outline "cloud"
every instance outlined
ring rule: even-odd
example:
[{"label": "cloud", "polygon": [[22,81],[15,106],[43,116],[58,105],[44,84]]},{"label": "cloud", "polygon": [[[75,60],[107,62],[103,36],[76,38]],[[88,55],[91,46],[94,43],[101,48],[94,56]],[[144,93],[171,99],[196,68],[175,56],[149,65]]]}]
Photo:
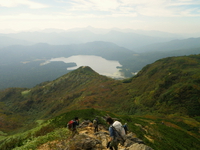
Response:
[{"label": "cloud", "polygon": [[[199,9],[200,11],[200,1],[198,0],[176,0],[172,1],[166,0],[141,0],[137,1],[129,0],[82,0],[77,0],[65,1],[63,0],[61,1],[70,4],[71,8],[67,10],[74,12],[82,12],[82,14],[94,11],[105,12],[109,13],[113,16],[128,16],[127,14],[135,14],[130,16],[135,16],[140,15],[144,16],[161,17],[179,17],[196,16],[200,16]],[[189,8],[193,6],[193,9]]]},{"label": "cloud", "polygon": [[36,9],[45,8],[49,6],[39,3],[28,0],[0,0],[0,6],[3,7],[16,7],[21,5],[25,5],[32,9]]},{"label": "cloud", "polygon": [[[36,27],[41,28],[52,27],[50,28],[56,27],[67,28],[85,26],[92,25],[90,26],[103,27],[136,28],[155,29],[159,28],[161,29],[165,26],[171,26],[167,29],[174,27],[180,26],[185,22],[189,23],[194,26],[199,26],[199,22],[197,17],[200,17],[200,0],[132,0],[44,0],[40,2],[39,0],[0,0],[0,15],[1,29],[9,27],[14,29],[17,28],[19,29]],[[25,6],[27,8],[22,10],[21,6]],[[6,7],[10,9],[1,9],[2,7]],[[37,10],[40,8],[45,8],[50,7],[47,9],[43,9]],[[192,27],[188,29],[189,31]]]},{"label": "cloud", "polygon": [[22,13],[24,14],[8,15],[1,15],[0,17],[0,21],[12,20],[16,20],[21,21],[19,20],[30,21],[28,20],[35,21],[33,20],[37,21],[39,20],[46,21],[50,20],[51,21],[60,21],[58,20],[62,21],[62,20],[66,21],[66,19],[75,19],[73,18],[80,19],[97,18],[102,18],[102,16],[95,16],[94,14],[80,15],[75,15],[68,13],[49,14],[43,14],[39,15],[30,13]]}]

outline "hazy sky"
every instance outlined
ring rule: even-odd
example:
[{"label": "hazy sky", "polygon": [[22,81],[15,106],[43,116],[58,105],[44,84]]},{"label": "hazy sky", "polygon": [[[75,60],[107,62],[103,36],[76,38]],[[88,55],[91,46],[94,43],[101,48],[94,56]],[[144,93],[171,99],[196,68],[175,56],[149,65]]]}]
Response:
[{"label": "hazy sky", "polygon": [[155,30],[180,33],[183,32],[185,33],[200,32],[200,0],[0,0],[0,31],[5,31],[8,29],[16,30],[17,31],[21,30],[38,29],[51,28],[68,29],[78,27],[83,27],[90,26],[98,28],[111,28],[115,27],[123,29],[128,28],[134,29]]}]

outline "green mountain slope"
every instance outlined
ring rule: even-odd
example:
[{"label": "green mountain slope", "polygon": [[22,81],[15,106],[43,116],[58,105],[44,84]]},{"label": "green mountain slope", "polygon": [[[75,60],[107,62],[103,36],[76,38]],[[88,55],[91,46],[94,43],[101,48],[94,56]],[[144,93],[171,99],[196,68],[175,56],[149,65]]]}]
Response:
[{"label": "green mountain slope", "polygon": [[90,107],[102,109],[105,108],[106,110],[108,106],[113,104],[108,105],[105,99],[109,95],[113,88],[123,83],[119,81],[102,76],[95,72],[89,67],[80,67],[80,68],[65,75],[51,82],[47,82],[43,83],[31,89],[22,89],[12,88],[4,90],[0,94],[0,101],[5,105],[9,107],[9,111],[11,111],[14,113],[24,114],[28,117],[30,114],[31,119],[37,118],[44,118],[52,116],[71,110],[85,108],[92,108]]},{"label": "green mountain slope", "polygon": [[141,72],[138,73],[136,77],[132,78],[132,82],[131,90],[135,91],[136,96],[133,97],[133,99],[137,105],[141,105],[150,111],[162,112],[167,114],[172,113],[186,114],[192,116],[200,116],[200,103],[199,99],[200,95],[200,85],[199,87],[200,71],[199,69],[200,65],[200,55],[190,55],[192,56],[178,57],[171,57],[159,60],[154,63],[143,68]]},{"label": "green mountain slope", "polygon": [[[62,147],[64,149],[68,143],[71,135],[69,131],[66,127],[67,121],[71,120],[74,116],[78,116],[81,123],[85,121],[92,121],[96,117],[98,117],[101,128],[103,127],[108,130],[108,125],[106,125],[105,118],[108,115],[118,120],[123,123],[127,122],[129,128],[129,132],[136,134],[133,138],[135,139],[136,137],[143,140],[145,144],[151,147],[156,150],[158,149],[161,150],[177,150],[177,149],[186,150],[190,149],[194,150],[198,150],[200,147],[199,136],[197,133],[199,123],[196,121],[191,119],[187,119],[187,122],[191,121],[194,125],[190,126],[184,122],[187,118],[179,117],[178,119],[174,117],[170,118],[162,115],[162,118],[154,116],[127,116],[117,115],[109,112],[101,111],[93,109],[85,109],[83,110],[76,110],[68,112],[58,116],[46,121],[38,121],[33,129],[10,136],[0,136],[0,149],[3,150],[11,150],[9,149],[19,150],[36,149],[43,144],[47,145],[45,148],[58,149]],[[81,132],[81,126],[77,131]],[[105,132],[104,130],[100,129],[101,132]],[[83,133],[87,135],[87,132]],[[74,145],[74,149],[77,147]]]},{"label": "green mountain slope", "polygon": [[199,67],[200,63],[199,59],[200,55],[191,55],[193,56],[177,57],[172,57],[159,60],[154,63],[143,68],[135,77],[122,81],[115,80],[98,74],[88,67],[82,67],[63,76],[51,82],[45,82],[31,89],[10,88],[0,92],[0,102],[10,111],[14,113],[24,114],[42,118],[52,116],[71,110],[85,108],[95,108],[113,111],[116,112],[123,112],[124,114],[147,113],[158,113],[173,114],[175,113],[192,116],[196,116],[200,115],[200,104],[199,100],[200,94],[199,80],[200,76],[200,72]]},{"label": "green mountain slope", "polygon": [[[123,65],[122,70],[126,77],[130,77],[133,75],[131,74],[139,71],[148,64],[151,64],[157,60],[168,57],[172,57],[181,56],[191,55],[200,54],[200,47],[194,48],[187,48],[187,46],[186,45],[184,49],[182,49],[182,47],[168,51],[169,50],[163,51],[154,49],[154,51],[145,52],[136,54],[126,58],[127,59],[121,60],[120,59],[120,64],[122,64]],[[166,47],[161,48],[163,49],[168,48],[167,44]]]}]

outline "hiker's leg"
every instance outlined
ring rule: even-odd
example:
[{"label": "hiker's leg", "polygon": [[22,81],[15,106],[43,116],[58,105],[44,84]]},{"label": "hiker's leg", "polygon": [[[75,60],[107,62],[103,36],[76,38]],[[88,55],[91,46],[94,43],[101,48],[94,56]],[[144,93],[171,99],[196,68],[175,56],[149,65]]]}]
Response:
[{"label": "hiker's leg", "polygon": [[76,136],[75,135],[75,134],[79,134],[77,130],[75,129],[73,129],[72,132],[72,137]]},{"label": "hiker's leg", "polygon": [[75,129],[75,134],[79,134],[80,133],[76,130],[78,129]]},{"label": "hiker's leg", "polygon": [[96,125],[95,130],[97,133],[98,131],[98,127]]},{"label": "hiker's leg", "polygon": [[112,141],[111,141],[110,146],[115,148],[114,149],[114,150],[118,150],[118,142]]},{"label": "hiker's leg", "polygon": [[94,132],[98,132],[98,127],[96,126],[94,126]]},{"label": "hiker's leg", "polygon": [[75,133],[74,129],[73,131],[72,129],[72,137],[74,137]]},{"label": "hiker's leg", "polygon": [[118,150],[118,145],[115,145],[114,148],[116,150]]}]

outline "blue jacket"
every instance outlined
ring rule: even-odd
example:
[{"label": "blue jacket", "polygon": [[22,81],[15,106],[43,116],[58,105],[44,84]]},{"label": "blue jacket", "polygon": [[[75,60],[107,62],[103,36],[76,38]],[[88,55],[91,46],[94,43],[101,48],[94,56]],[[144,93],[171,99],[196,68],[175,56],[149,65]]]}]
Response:
[{"label": "blue jacket", "polygon": [[112,124],[109,128],[110,138],[111,136],[114,140],[115,132],[114,134],[114,129],[112,128]]}]

